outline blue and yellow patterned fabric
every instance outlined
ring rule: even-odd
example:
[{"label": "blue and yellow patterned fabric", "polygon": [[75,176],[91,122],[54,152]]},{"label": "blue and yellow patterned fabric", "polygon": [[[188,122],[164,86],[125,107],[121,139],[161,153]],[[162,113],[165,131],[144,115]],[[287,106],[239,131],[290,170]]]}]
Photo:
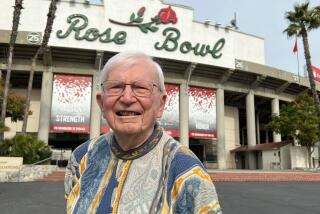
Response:
[{"label": "blue and yellow patterned fabric", "polygon": [[65,187],[67,203],[67,213],[118,213],[122,214],[129,213],[210,213],[214,214],[218,213],[222,213],[215,188],[208,174],[202,164],[194,154],[187,148],[183,146],[156,126],[152,134],[146,142],[138,148],[128,151],[123,151],[117,143],[113,133],[111,132],[96,139],[88,141],[78,147],[73,153],[67,167],[65,179]]}]

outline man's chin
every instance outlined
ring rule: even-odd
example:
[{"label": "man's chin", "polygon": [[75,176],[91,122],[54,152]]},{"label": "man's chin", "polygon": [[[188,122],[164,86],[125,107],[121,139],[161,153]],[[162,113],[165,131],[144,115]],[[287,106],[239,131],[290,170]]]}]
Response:
[{"label": "man's chin", "polygon": [[142,125],[141,124],[133,123],[127,123],[123,124],[115,124],[115,126],[113,130],[116,134],[129,135],[137,134],[141,133],[142,129]]}]

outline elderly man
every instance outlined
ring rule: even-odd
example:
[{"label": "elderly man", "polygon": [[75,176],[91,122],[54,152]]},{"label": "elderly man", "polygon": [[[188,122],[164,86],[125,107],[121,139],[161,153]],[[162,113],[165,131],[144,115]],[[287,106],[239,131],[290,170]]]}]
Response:
[{"label": "elderly man", "polygon": [[73,152],[66,171],[65,185],[68,213],[207,213],[222,213],[214,186],[208,174],[202,164],[192,152],[164,132],[157,121],[162,115],[167,97],[165,90],[163,73],[159,65],[148,56],[139,52],[124,52],[116,55],[108,61],[101,73],[101,93],[95,95],[104,117],[107,121],[112,131],[95,139],[88,141],[81,145]]}]

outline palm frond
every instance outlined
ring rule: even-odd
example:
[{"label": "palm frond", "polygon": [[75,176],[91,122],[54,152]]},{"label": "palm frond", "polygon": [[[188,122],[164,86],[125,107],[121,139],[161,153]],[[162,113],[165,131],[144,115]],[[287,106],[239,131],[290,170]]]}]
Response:
[{"label": "palm frond", "polygon": [[293,23],[289,25],[283,32],[284,33],[286,33],[288,37],[297,36],[301,35],[300,34],[301,29],[300,25]]},{"label": "palm frond", "polygon": [[[301,34],[300,30],[304,28],[308,31],[319,28],[320,26],[320,6],[318,6],[314,8],[309,8],[309,1],[306,2],[301,4],[296,4],[294,5],[294,9],[285,13],[285,19],[289,22],[289,26],[284,30],[284,34],[285,32],[289,38],[290,37],[294,35],[299,35]],[[299,26],[301,27],[296,27]]]}]

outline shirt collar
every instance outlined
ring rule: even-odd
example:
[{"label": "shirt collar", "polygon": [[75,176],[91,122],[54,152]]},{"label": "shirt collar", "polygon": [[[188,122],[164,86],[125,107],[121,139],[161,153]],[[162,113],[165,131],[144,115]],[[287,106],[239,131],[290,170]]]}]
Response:
[{"label": "shirt collar", "polygon": [[163,132],[162,128],[160,127],[158,123],[156,123],[154,127],[154,129],[152,133],[149,137],[143,144],[136,148],[126,151],[123,150],[119,145],[116,140],[115,135],[112,136],[111,141],[111,149],[113,153],[116,157],[120,159],[129,160],[136,159],[146,154],[154,148],[157,144],[162,136]]}]

